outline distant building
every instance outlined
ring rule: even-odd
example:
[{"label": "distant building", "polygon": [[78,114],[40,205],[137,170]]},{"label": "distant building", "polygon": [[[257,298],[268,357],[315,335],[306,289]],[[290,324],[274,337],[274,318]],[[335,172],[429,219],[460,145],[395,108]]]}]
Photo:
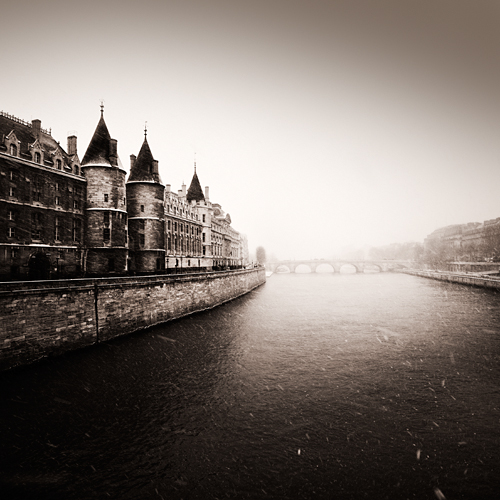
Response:
[{"label": "distant building", "polygon": [[495,219],[485,221],[482,223],[476,222],[447,226],[436,230],[426,237],[424,241],[424,252],[428,255],[432,253],[445,255],[449,258],[459,260],[483,260],[500,259],[500,217]]},{"label": "distant building", "polygon": [[130,155],[130,171],[129,178],[117,154],[117,141],[111,138],[102,113],[81,164],[77,152],[77,137],[67,137],[67,151],[51,136],[51,132],[41,128],[40,119],[29,123],[5,113],[0,112],[0,279],[45,279],[62,277],[119,275],[129,273],[149,273],[223,269],[244,267],[248,262],[247,239],[231,227],[231,217],[223,212],[221,206],[210,202],[207,187],[204,194],[195,170],[189,190],[184,186],[176,193],[162,183],[157,162],[153,156],[146,137],[137,156]]}]

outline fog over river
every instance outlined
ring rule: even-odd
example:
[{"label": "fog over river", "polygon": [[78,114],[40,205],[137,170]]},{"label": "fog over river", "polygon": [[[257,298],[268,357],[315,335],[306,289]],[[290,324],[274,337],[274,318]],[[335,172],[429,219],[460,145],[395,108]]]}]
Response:
[{"label": "fog over river", "polygon": [[250,294],[215,309],[102,344],[0,375],[2,445],[1,449],[0,490],[4,499],[245,499],[497,499],[500,489],[500,295],[492,291],[450,284],[402,274],[275,274]]}]

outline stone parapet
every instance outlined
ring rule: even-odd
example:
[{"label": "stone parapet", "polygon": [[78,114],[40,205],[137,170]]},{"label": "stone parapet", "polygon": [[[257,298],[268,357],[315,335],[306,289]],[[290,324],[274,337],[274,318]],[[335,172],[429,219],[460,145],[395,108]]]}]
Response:
[{"label": "stone parapet", "polygon": [[62,353],[124,335],[197,312],[209,309],[247,293],[265,282],[265,271],[262,267],[256,269],[181,275],[170,275],[29,282],[9,282],[0,284],[0,370],[28,364],[45,357]]}]

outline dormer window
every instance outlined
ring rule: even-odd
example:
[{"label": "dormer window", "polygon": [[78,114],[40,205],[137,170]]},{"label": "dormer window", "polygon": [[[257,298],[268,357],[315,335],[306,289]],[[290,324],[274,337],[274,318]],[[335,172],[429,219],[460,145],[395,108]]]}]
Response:
[{"label": "dormer window", "polygon": [[15,156],[17,156],[17,146],[14,144],[10,144],[10,155]]},{"label": "dormer window", "polygon": [[[56,166],[58,170],[61,170],[62,168],[62,163],[60,159],[56,159]],[[35,154],[36,156],[36,153]]]},{"label": "dormer window", "polygon": [[74,171],[75,175],[79,175],[79,167],[76,163],[74,166]]},{"label": "dormer window", "polygon": [[34,155],[34,161],[35,163],[39,163],[40,165],[41,161],[41,154],[39,152],[35,152]]}]

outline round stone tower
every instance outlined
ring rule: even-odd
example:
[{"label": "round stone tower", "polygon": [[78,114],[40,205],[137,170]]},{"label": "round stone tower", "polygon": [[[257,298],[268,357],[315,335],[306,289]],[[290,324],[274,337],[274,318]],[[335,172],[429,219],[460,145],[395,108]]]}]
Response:
[{"label": "round stone tower", "polygon": [[130,263],[132,271],[139,273],[150,273],[165,270],[165,236],[164,229],[165,223],[164,200],[164,193],[165,187],[162,183],[158,170],[158,163],[153,157],[145,135],[144,141],[137,157],[131,155],[130,175],[126,184],[127,205],[129,234]]},{"label": "round stone tower", "polygon": [[87,181],[85,244],[87,250],[85,262],[85,272],[90,275],[96,275],[119,274],[127,271],[128,246],[127,241],[127,222],[125,180],[126,172],[123,168],[117,154],[117,141],[111,138],[103,117],[103,109],[101,105],[101,116],[96,129],[81,163],[81,167]]}]

